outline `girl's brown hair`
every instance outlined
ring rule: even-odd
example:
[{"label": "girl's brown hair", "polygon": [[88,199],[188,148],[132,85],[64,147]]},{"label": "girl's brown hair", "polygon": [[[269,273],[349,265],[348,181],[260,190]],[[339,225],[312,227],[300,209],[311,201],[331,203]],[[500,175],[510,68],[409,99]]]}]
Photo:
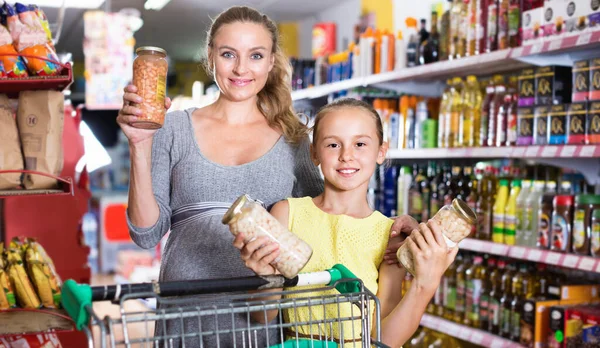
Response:
[{"label": "girl's brown hair", "polygon": [[[234,6],[224,11],[215,18],[208,32],[207,52],[211,52],[213,41],[219,29],[224,25],[238,22],[259,24],[269,31],[272,39],[272,53],[274,57],[274,65],[263,88],[258,94],[258,108],[266,118],[270,126],[280,129],[288,142],[296,144],[306,137],[308,130],[305,124],[301,122],[293,110],[291,94],[291,74],[292,70],[290,62],[283,53],[279,44],[279,35],[277,26],[269,17],[252,8],[243,6]],[[209,54],[205,67],[210,76],[214,76],[212,61],[212,54]]]},{"label": "girl's brown hair", "polygon": [[316,145],[317,134],[320,121],[329,113],[333,111],[346,108],[348,109],[357,108],[363,110],[371,116],[375,123],[380,147],[383,143],[383,128],[380,116],[374,108],[369,104],[363,101],[352,98],[341,98],[330,103],[321,108],[316,115],[313,127],[313,145]]}]

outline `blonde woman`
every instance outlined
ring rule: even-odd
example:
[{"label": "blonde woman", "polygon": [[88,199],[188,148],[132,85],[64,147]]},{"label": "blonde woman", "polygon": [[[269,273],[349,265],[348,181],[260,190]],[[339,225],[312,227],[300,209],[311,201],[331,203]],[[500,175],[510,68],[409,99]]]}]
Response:
[{"label": "blonde woman", "polygon": [[[293,112],[290,83],[291,70],[288,60],[281,51],[276,24],[265,15],[249,7],[231,7],[217,16],[208,32],[206,68],[219,87],[220,93],[216,102],[203,108],[174,112],[167,115],[164,126],[158,131],[132,128],[129,124],[142,112],[129,104],[141,101],[134,86],[127,86],[123,105],[117,120],[129,140],[131,160],[128,217],[131,238],[142,248],[152,248],[171,229],[163,255],[160,276],[160,281],[237,277],[252,275],[252,271],[246,268],[232,244],[233,238],[227,227],[220,222],[223,214],[237,197],[246,192],[269,206],[288,197],[316,196],[323,191],[323,183],[318,168],[311,162],[307,128]],[[177,319],[157,328],[156,334],[162,336],[199,332],[198,320],[185,320],[183,327]],[[247,327],[246,315],[224,317],[219,322],[219,329]],[[263,330],[252,334],[252,346],[265,347],[268,334]],[[410,231],[417,225],[413,220],[397,219],[394,229]],[[233,346],[231,336],[219,335],[220,347]],[[215,318],[202,322],[202,332],[215,328]],[[204,347],[216,347],[216,337],[204,337]],[[200,345],[197,336],[185,339],[185,347]],[[236,335],[237,343],[247,340],[248,336]],[[277,339],[276,332],[267,341],[272,345]],[[175,347],[184,343],[175,340]]]}]

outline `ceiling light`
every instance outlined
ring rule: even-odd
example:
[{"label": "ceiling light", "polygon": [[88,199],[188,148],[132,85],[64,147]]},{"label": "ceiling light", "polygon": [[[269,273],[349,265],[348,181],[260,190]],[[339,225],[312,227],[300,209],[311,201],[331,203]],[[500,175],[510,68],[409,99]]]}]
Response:
[{"label": "ceiling light", "polygon": [[170,0],[146,0],[144,7],[147,10],[153,10],[158,11],[162,9]]},{"label": "ceiling light", "polygon": [[63,3],[66,8],[69,8],[98,9],[106,0],[28,0],[28,3],[42,7],[52,7],[59,8],[63,6]]}]

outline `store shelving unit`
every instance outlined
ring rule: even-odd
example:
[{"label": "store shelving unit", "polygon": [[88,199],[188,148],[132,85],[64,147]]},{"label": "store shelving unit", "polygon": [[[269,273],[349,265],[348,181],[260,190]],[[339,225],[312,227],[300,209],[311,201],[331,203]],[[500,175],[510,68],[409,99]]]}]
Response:
[{"label": "store shelving unit", "polygon": [[485,347],[502,348],[522,348],[523,346],[517,343],[481,330],[458,324],[454,322],[447,320],[428,314],[424,314],[421,321],[421,326],[446,334],[453,337]]},{"label": "store shelving unit", "polygon": [[598,48],[600,44],[600,28],[595,28],[587,31],[574,33],[559,37],[542,38],[527,43],[520,47],[501,50],[475,56],[423,65],[364,77],[358,77],[347,80],[305,89],[294,91],[292,97],[294,101],[323,97],[332,93],[362,86],[373,86],[394,89],[398,83],[432,83],[437,80],[446,79],[455,76],[461,76],[469,74],[484,74],[489,75],[519,69],[531,64],[538,64],[540,60],[548,65],[550,60],[565,61],[565,55],[579,53],[583,50]]},{"label": "store shelving unit", "polygon": [[37,76],[21,78],[8,78],[0,80],[0,94],[7,94],[11,98],[18,98],[19,92],[27,90],[53,90],[62,91],[69,87],[73,81],[73,74],[71,65],[68,63],[63,66],[60,74],[56,76]]},{"label": "store shelving unit", "polygon": [[32,174],[49,177],[57,180],[57,188],[53,189],[22,189],[4,190],[0,190],[0,199],[8,197],[29,196],[37,196],[60,195],[74,195],[74,190],[72,178],[69,177],[63,178],[45,173],[25,170],[0,170],[0,175],[4,174],[15,173]]},{"label": "store shelving unit", "polygon": [[72,331],[75,325],[73,321],[64,310],[47,309],[39,310],[15,308],[10,310],[0,311],[0,337],[3,335],[13,335],[34,334],[42,332],[55,332]]},{"label": "store shelving unit", "polygon": [[528,158],[532,159],[541,158],[596,158],[600,157],[600,145],[552,145],[540,146],[534,145],[532,146],[496,147],[452,148],[410,149],[390,149],[388,152],[388,159],[450,159],[471,158],[475,159],[496,158]]}]

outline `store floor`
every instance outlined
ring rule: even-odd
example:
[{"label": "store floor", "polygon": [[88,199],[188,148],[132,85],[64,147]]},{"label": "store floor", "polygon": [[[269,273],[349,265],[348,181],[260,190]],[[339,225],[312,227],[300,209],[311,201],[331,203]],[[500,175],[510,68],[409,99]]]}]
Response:
[{"label": "store floor", "polygon": [[[145,324],[141,323],[131,324],[127,325],[127,333],[130,340],[148,337],[153,337],[154,325],[153,321]],[[121,307],[112,303],[107,301],[93,303],[94,312],[101,318],[108,316],[114,319],[117,319],[121,317]],[[124,310],[126,313],[147,311],[148,309],[144,303],[134,300],[125,302],[124,306]],[[115,284],[114,277],[111,275],[96,275],[92,277],[91,285],[106,285]],[[114,326],[114,335],[117,342],[123,340],[124,336],[124,331],[121,325]],[[100,332],[98,328],[94,326],[93,330],[94,340],[94,347],[100,347]],[[141,347],[144,345],[134,345],[134,347]],[[149,343],[148,347],[152,347]]]}]

